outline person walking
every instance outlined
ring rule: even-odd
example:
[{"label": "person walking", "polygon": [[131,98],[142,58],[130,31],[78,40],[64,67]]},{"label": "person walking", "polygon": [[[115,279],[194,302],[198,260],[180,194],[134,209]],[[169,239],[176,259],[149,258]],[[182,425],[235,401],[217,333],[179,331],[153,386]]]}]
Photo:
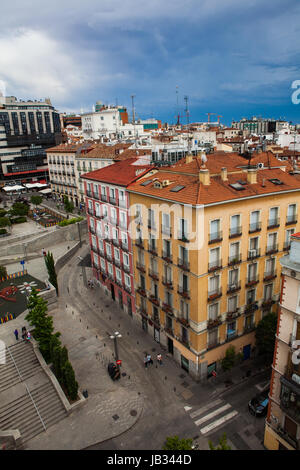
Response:
[{"label": "person walking", "polygon": [[27,338],[27,342],[29,342],[31,338],[31,335],[29,331],[27,332],[27,336],[26,340]]},{"label": "person walking", "polygon": [[162,356],[159,352],[157,355],[157,361],[161,366],[162,364]]},{"label": "person walking", "polygon": [[153,364],[153,361],[150,354],[148,354],[147,357],[147,363],[149,364]]},{"label": "person walking", "polygon": [[14,334],[16,338],[17,341],[18,339],[18,334],[19,334],[17,329],[15,329]]},{"label": "person walking", "polygon": [[22,327],[22,338],[25,342],[27,335],[26,327]]},{"label": "person walking", "polygon": [[147,352],[144,357],[144,365],[146,369],[148,364]]}]

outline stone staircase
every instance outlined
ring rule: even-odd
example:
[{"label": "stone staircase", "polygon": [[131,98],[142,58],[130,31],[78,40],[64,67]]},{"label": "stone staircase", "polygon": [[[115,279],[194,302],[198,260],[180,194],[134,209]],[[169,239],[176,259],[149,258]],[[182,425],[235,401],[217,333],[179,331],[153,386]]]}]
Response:
[{"label": "stone staircase", "polygon": [[24,443],[67,416],[67,413],[53,385],[42,369],[35,355],[31,344],[22,342],[8,348],[12,354],[21,375],[20,377],[12,360],[8,351],[6,351],[7,364],[0,366],[0,430],[18,429],[21,434],[23,443]]}]

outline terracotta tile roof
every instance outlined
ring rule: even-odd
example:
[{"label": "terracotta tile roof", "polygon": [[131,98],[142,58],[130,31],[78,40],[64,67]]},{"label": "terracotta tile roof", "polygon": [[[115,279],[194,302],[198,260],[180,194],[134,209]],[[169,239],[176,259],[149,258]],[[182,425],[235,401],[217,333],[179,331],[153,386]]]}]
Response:
[{"label": "terracotta tile roof", "polygon": [[61,144],[57,146],[46,149],[47,154],[48,153],[76,153],[78,150],[86,148],[94,148],[97,144],[93,142],[87,142],[83,143],[71,143]]},{"label": "terracotta tile roof", "polygon": [[121,186],[127,186],[138,178],[146,173],[155,167],[148,165],[142,165],[138,164],[139,158],[131,158],[126,160],[118,162],[103,168],[81,175],[81,178],[95,181],[104,182],[108,184],[115,184]]},{"label": "terracotta tile roof", "polygon": [[[171,168],[160,170],[150,177],[149,175],[129,185],[128,190],[134,192],[172,201],[187,204],[209,204],[232,200],[238,200],[247,197],[254,197],[259,195],[277,193],[288,190],[300,190],[300,174],[298,178],[278,168],[257,170],[257,184],[251,184],[247,183],[247,171],[241,169],[235,168],[236,172],[228,173],[228,181],[222,181],[220,173],[216,175],[216,170],[214,169],[215,176],[210,175],[210,185],[205,186],[199,180],[199,169],[195,175],[195,166],[196,162],[189,164],[174,165],[177,171],[172,172]],[[169,184],[161,188],[154,187],[154,178],[161,183],[165,180],[169,180]],[[246,183],[241,185],[242,190],[237,190],[230,186],[230,185],[239,181]],[[270,181],[270,179],[279,180],[283,183],[278,185]],[[184,186],[177,192],[170,191],[177,186]],[[144,181],[152,181],[146,186],[140,185]],[[185,166],[190,168],[190,175],[186,170]],[[223,158],[222,167],[226,166]],[[218,168],[222,162],[218,160]],[[242,158],[237,155],[235,162],[237,162],[237,157]],[[207,168],[210,166],[206,164]],[[213,168],[211,163],[210,167]]]},{"label": "terracotta tile roof", "polygon": [[98,143],[100,144],[95,145],[95,147],[85,155],[81,155],[81,157],[100,159],[114,159],[120,150],[124,149],[124,151],[129,148],[132,144],[119,144],[121,143],[114,145],[106,145],[102,143]]}]

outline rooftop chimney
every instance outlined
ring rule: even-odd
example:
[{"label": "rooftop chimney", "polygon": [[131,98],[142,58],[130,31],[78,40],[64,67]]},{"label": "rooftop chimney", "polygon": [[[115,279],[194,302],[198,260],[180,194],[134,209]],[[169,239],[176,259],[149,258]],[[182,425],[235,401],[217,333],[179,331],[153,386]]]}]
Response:
[{"label": "rooftop chimney", "polygon": [[187,154],[186,157],[185,161],[187,165],[188,164],[191,163],[193,160],[193,155],[191,154]]},{"label": "rooftop chimney", "polygon": [[249,169],[248,167],[247,172],[247,182],[250,184],[257,184],[257,169]]},{"label": "rooftop chimney", "polygon": [[210,174],[208,169],[200,169],[199,172],[199,182],[203,183],[204,186],[210,185]]},{"label": "rooftop chimney", "polygon": [[227,168],[223,167],[221,170],[221,177],[222,181],[226,181],[228,180],[227,173]]}]

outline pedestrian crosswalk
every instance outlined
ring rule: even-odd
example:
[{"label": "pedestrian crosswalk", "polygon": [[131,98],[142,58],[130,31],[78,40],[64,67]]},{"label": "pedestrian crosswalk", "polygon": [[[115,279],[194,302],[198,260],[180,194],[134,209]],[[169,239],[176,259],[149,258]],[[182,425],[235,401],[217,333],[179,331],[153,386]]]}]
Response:
[{"label": "pedestrian crosswalk", "polygon": [[221,399],[218,399],[208,403],[204,406],[197,409],[193,409],[196,407],[188,406],[183,407],[193,420],[195,424],[199,429],[202,435],[207,434],[216,428],[220,426],[237,416],[238,412],[232,409],[232,406]]}]

